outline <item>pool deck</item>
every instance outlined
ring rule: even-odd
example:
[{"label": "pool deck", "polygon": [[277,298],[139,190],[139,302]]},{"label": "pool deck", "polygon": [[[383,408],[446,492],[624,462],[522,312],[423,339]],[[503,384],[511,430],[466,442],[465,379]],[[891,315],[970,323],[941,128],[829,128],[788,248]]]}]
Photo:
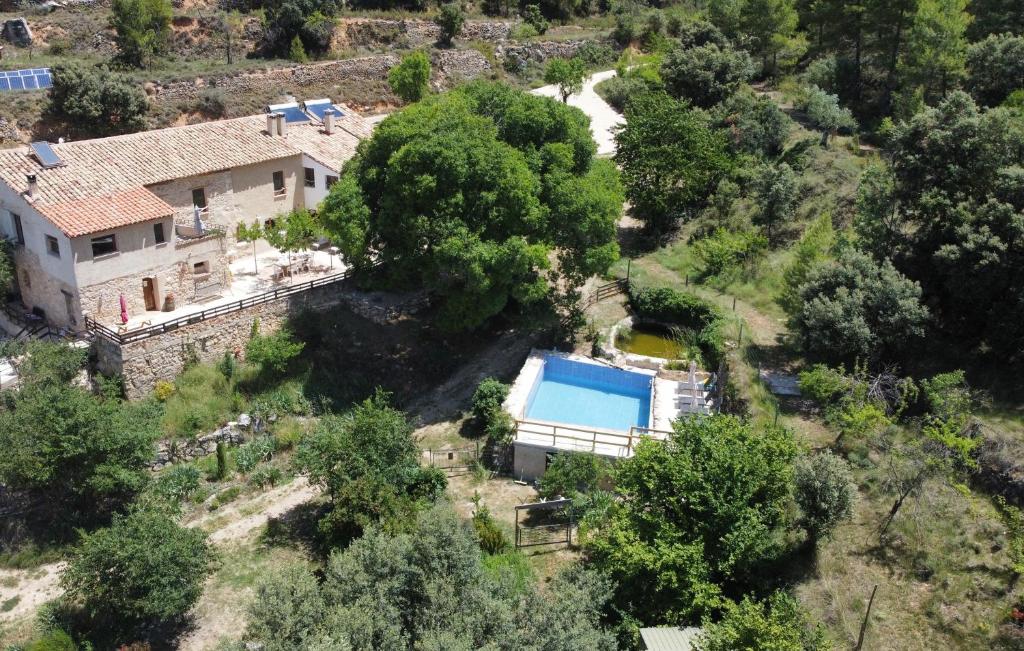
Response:
[{"label": "pool deck", "polygon": [[712,407],[707,401],[702,382],[698,381],[694,388],[688,380],[681,381],[658,377],[658,371],[616,364],[575,354],[533,349],[529,355],[513,385],[503,406],[510,415],[519,422],[514,443],[549,449],[592,452],[605,456],[622,458],[632,456],[635,443],[640,437],[633,431],[619,431],[600,428],[525,419],[531,392],[543,370],[545,356],[554,356],[581,363],[598,365],[650,376],[653,380],[653,387],[649,430],[643,436],[663,440],[672,427],[672,422],[685,414],[709,414]]}]

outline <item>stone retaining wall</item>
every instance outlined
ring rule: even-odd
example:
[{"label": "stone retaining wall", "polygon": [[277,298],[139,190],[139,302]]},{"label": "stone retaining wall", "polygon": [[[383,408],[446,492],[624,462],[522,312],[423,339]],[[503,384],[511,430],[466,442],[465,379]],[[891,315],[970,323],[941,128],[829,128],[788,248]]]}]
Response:
[{"label": "stone retaining wall", "polygon": [[[281,68],[158,84],[147,84],[146,91],[158,102],[196,101],[206,87],[217,87],[227,94],[287,92],[300,95],[303,88],[349,81],[386,81],[388,71],[401,60],[398,54],[384,54],[356,58],[297,65]],[[492,63],[477,50],[469,49],[431,50],[434,88],[441,90],[464,80],[487,75],[493,71]],[[511,59],[512,69],[521,68],[528,62],[541,62],[554,57],[571,57],[585,41],[543,42],[499,45],[495,50],[496,59],[504,66],[504,59]]]},{"label": "stone retaining wall", "polygon": [[148,396],[159,380],[172,381],[184,368],[187,360],[195,358],[202,362],[211,363],[220,360],[227,351],[242,357],[249,338],[253,321],[259,319],[261,332],[265,334],[277,331],[289,318],[306,310],[321,310],[342,304],[360,316],[378,323],[386,323],[418,311],[428,304],[429,298],[422,294],[395,296],[362,292],[336,284],[316,288],[287,298],[258,305],[201,322],[182,326],[172,331],[146,339],[121,345],[99,336],[95,338],[93,345],[97,360],[97,370],[106,375],[123,375],[126,395],[130,400]]}]

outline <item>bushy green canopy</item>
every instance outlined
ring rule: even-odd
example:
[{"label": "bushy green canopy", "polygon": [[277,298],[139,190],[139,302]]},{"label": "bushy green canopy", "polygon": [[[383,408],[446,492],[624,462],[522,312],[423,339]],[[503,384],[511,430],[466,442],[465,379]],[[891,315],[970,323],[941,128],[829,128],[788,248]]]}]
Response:
[{"label": "bushy green canopy", "polygon": [[138,131],[145,127],[145,116],[148,110],[148,101],[140,85],[125,75],[112,73],[105,68],[91,68],[78,64],[59,64],[53,67],[53,86],[49,95],[49,111],[57,118],[66,121],[73,130],[94,135],[108,135]]},{"label": "bushy green canopy", "polygon": [[585,549],[595,566],[609,572],[618,585],[616,600],[645,623],[689,623],[721,605],[722,588],[750,581],[758,565],[778,552],[777,532],[786,524],[786,510],[790,498],[796,445],[791,432],[780,428],[758,428],[733,416],[683,418],[674,424],[675,435],[665,442],[642,441],[634,457],[621,461],[615,473],[616,489],[624,498],[610,520],[585,541]]},{"label": "bushy green canopy", "polygon": [[626,124],[615,134],[617,149],[615,160],[621,166],[626,192],[636,217],[645,221],[652,231],[661,232],[669,231],[688,210],[704,201],[732,165],[724,134],[711,128],[705,115],[662,93],[648,93],[632,99],[626,106]]},{"label": "bushy green canopy", "polygon": [[206,534],[199,529],[182,527],[168,514],[150,510],[137,510],[125,516],[115,516],[111,526],[84,536],[61,579],[62,585],[71,596],[81,601],[89,613],[120,625],[126,622],[157,622],[168,621],[185,614],[198,600],[202,593],[203,583],[216,562],[215,553],[206,541]]},{"label": "bushy green canopy", "polygon": [[823,263],[811,272],[800,290],[802,305],[790,322],[806,353],[819,359],[835,362],[852,362],[856,359],[873,360],[883,359],[924,334],[924,326],[929,312],[921,303],[921,290],[918,284],[902,275],[887,261],[879,263],[864,253],[851,250],[843,252],[836,263]]},{"label": "bushy green canopy", "polygon": [[890,134],[890,164],[884,172],[873,168],[861,181],[857,228],[865,244],[878,258],[891,257],[899,271],[921,284],[924,300],[937,316],[933,323],[965,345],[978,345],[1018,360],[1024,348],[1024,184],[1024,123],[1006,108],[980,110],[966,93],[954,92],[937,107],[924,110],[909,121],[895,125]]},{"label": "bushy green canopy", "polygon": [[475,83],[441,96],[431,97],[385,120],[359,149],[319,211],[326,229],[337,239],[348,263],[365,268],[376,257],[393,283],[427,287],[442,299],[441,323],[451,329],[473,328],[500,311],[511,301],[529,305],[548,296],[550,286],[545,275],[554,255],[558,275],[574,287],[588,276],[605,271],[616,258],[615,225],[623,200],[615,169],[608,162],[592,160],[595,149],[584,114],[551,99],[532,96],[499,84]]},{"label": "bushy green canopy", "polygon": [[374,528],[346,549],[332,554],[320,584],[309,571],[299,567],[284,568],[261,581],[252,602],[246,639],[261,643],[267,651],[330,649],[376,650],[419,649],[440,651],[451,649],[492,649],[496,651],[528,649],[583,649],[598,651],[615,649],[614,637],[600,628],[600,613],[609,596],[609,583],[594,573],[577,569],[555,577],[542,596],[531,587],[521,588],[509,574],[495,576],[485,571],[475,535],[468,524],[460,521],[449,505],[440,505],[418,516],[410,533],[393,535]]}]

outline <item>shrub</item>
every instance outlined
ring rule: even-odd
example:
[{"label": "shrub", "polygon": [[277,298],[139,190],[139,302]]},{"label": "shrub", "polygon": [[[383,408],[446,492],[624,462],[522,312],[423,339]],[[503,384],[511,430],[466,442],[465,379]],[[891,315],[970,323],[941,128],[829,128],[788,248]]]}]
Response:
[{"label": "shrub", "polygon": [[465,15],[460,5],[455,2],[449,2],[442,5],[438,14],[435,19],[435,23],[441,28],[441,43],[445,45],[451,45],[454,38],[460,32],[465,21]]},{"label": "shrub", "polygon": [[183,464],[177,464],[159,474],[150,485],[148,490],[155,495],[174,502],[179,502],[187,499],[199,489],[201,474],[197,468],[191,465]]},{"label": "shrub", "polygon": [[389,70],[388,75],[389,84],[393,92],[406,103],[417,102],[428,93],[431,68],[429,57],[423,51],[417,51],[403,57],[400,63]]},{"label": "shrub", "polygon": [[214,567],[217,557],[206,541],[206,534],[196,528],[185,528],[176,523],[169,515],[155,511],[139,510],[124,516],[116,515],[110,527],[83,536],[80,544],[74,552],[60,580],[70,599],[80,599],[88,613],[115,621],[167,621],[185,614],[199,599],[205,579]]},{"label": "shrub", "polygon": [[261,462],[269,460],[275,448],[275,444],[274,439],[268,436],[262,436],[253,439],[242,445],[236,450],[235,457],[235,464],[238,471],[243,474],[247,474],[251,471]]},{"label": "shrub", "polygon": [[856,493],[849,467],[846,461],[828,451],[799,458],[795,465],[794,479],[795,487],[795,499],[802,512],[801,522],[808,534],[809,540],[814,543],[830,536],[840,522],[849,518],[852,514],[854,500]]},{"label": "shrub", "polygon": [[286,418],[275,423],[272,434],[275,445],[275,449],[279,451],[292,449],[299,443],[306,432],[306,426],[301,420],[293,418]]},{"label": "shrub", "polygon": [[158,401],[163,402],[167,401],[176,391],[174,384],[165,380],[158,380],[155,385],[154,390],[154,395]]},{"label": "shrub", "polygon": [[221,118],[225,116],[227,112],[227,103],[224,93],[221,89],[214,87],[208,87],[201,92],[194,108],[209,117],[214,118]]},{"label": "shrub", "polygon": [[482,425],[489,422],[495,412],[501,410],[501,406],[509,394],[510,386],[491,376],[481,381],[474,393],[472,400],[472,413],[475,420]]},{"label": "shrub", "polygon": [[301,353],[304,347],[304,343],[295,341],[291,332],[283,328],[275,333],[268,335],[257,334],[251,338],[246,347],[246,360],[259,366],[264,370],[268,370],[278,373],[285,373],[289,363]]},{"label": "shrub", "polygon": [[607,460],[594,454],[565,452],[556,455],[541,478],[538,489],[541,496],[548,499],[559,497],[572,497],[578,493],[588,493],[598,488],[600,484],[609,480],[611,468]]},{"label": "shrub", "polygon": [[522,17],[525,24],[529,25],[535,30],[537,34],[544,34],[547,30],[549,26],[549,22],[545,18],[542,13],[539,6],[535,4],[527,4],[523,10]]},{"label": "shrub", "polygon": [[219,481],[225,479],[228,474],[228,461],[227,446],[223,441],[219,441],[216,445],[216,479]]},{"label": "shrub", "polygon": [[598,42],[587,40],[575,52],[574,57],[580,60],[589,66],[597,66],[611,64],[616,60],[617,56],[615,50],[608,45],[602,42]]},{"label": "shrub", "polygon": [[712,234],[696,241],[694,245],[694,252],[704,265],[704,272],[709,276],[715,276],[744,266],[759,258],[767,250],[768,238],[752,230],[740,230],[736,231],[718,227]]},{"label": "shrub", "polygon": [[745,596],[739,604],[727,603],[722,620],[713,623],[709,620],[703,625],[704,633],[693,648],[697,651],[733,651],[737,649],[770,649],[774,651],[826,651],[831,648],[820,625],[814,626],[796,599],[783,592],[776,592],[763,602],[758,603]]},{"label": "shrub", "polygon": [[277,485],[283,478],[283,473],[281,469],[271,465],[264,465],[255,469],[249,477],[248,481],[251,485],[262,488],[268,486],[272,487]]},{"label": "shrub", "polygon": [[309,58],[306,52],[302,41],[298,35],[295,35],[292,40],[290,45],[288,57],[291,61],[299,63],[305,63],[309,61]]},{"label": "shrub", "polygon": [[627,103],[631,98],[644,93],[650,92],[652,89],[648,81],[640,76],[630,75],[626,76],[615,76],[600,83],[596,89],[603,99],[618,112],[624,112]]},{"label": "shrub", "polygon": [[78,648],[73,639],[63,630],[58,629],[46,633],[41,637],[34,640],[23,647],[24,651],[77,651]]},{"label": "shrub", "polygon": [[230,351],[226,351],[217,366],[217,368],[227,380],[233,379],[237,371],[238,365],[234,355]]},{"label": "shrub", "polygon": [[481,549],[490,555],[504,553],[510,546],[508,539],[490,514],[486,507],[481,507],[474,514],[472,520]]},{"label": "shrub", "polygon": [[209,506],[210,511],[216,510],[222,506],[231,502],[237,499],[241,493],[241,486],[231,486],[217,494]]}]

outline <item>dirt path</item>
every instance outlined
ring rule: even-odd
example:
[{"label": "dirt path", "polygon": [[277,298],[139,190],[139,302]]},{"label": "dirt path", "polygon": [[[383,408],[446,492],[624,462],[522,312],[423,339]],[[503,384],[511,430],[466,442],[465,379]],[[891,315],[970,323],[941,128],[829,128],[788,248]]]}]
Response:
[{"label": "dirt path", "polygon": [[[244,541],[260,530],[271,518],[280,516],[295,507],[312,499],[319,494],[319,488],[309,485],[305,477],[300,477],[289,483],[253,497],[230,505],[186,523],[190,527],[198,527],[208,532],[210,542],[219,545]],[[59,583],[60,575],[66,564],[61,561],[28,570],[0,570],[0,608],[17,598],[5,612],[0,612],[0,623],[13,623],[32,616],[42,604],[59,596],[61,592]]]},{"label": "dirt path", "polygon": [[44,603],[60,595],[59,577],[66,564],[61,562],[39,566],[30,570],[0,570],[0,607],[5,607],[9,604],[14,604],[4,612],[0,612],[0,622],[12,622],[32,614]]}]

